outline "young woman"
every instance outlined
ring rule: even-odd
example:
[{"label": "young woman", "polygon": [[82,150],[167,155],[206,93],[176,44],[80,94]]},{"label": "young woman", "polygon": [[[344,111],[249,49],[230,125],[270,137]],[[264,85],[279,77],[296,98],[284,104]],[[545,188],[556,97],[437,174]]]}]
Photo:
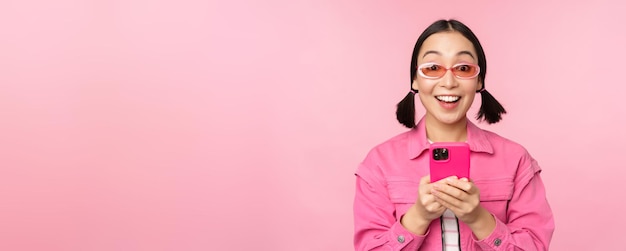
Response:
[{"label": "young woman", "polygon": [[[355,227],[354,246],[358,250],[548,250],[554,227],[553,215],[546,199],[545,190],[540,174],[541,170],[537,163],[521,145],[488,131],[479,128],[467,119],[467,113],[477,92],[481,94],[482,102],[477,119],[497,124],[505,110],[485,89],[485,79],[487,66],[484,52],[477,38],[467,26],[457,20],[439,20],[428,27],[417,40],[411,59],[411,92],[398,104],[397,119],[411,130],[394,137],[372,149],[356,171],[356,192],[354,206]],[[466,142],[470,148],[471,164],[470,179],[452,176],[435,182],[430,182],[428,149],[432,142]],[[418,96],[427,113],[416,124],[415,118],[414,95]]]}]

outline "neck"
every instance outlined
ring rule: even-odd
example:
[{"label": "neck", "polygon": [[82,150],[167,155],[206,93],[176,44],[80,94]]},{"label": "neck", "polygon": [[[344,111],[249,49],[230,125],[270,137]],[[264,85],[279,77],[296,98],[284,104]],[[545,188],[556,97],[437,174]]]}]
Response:
[{"label": "neck", "polygon": [[462,119],[457,122],[453,124],[449,124],[443,123],[434,118],[430,117],[426,117],[425,119],[426,132],[428,139],[434,142],[465,142],[467,139],[467,119]]}]

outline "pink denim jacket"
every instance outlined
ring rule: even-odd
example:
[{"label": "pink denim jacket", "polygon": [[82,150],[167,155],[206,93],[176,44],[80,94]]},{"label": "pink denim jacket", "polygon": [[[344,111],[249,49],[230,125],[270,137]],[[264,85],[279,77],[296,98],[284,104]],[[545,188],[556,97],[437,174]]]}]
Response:
[{"label": "pink denim jacket", "polygon": [[[548,250],[554,229],[554,219],[546,197],[545,190],[540,174],[541,170],[537,163],[522,146],[491,132],[479,128],[468,120],[467,127],[467,139],[471,152],[470,177],[480,191],[480,204],[495,216],[496,226],[491,235],[482,240],[477,240],[467,225],[459,220],[460,242],[461,250]],[[439,219],[432,221],[426,235],[415,235],[408,231],[398,221],[417,200],[419,181],[421,177],[429,174],[428,140],[426,136],[424,118],[415,128],[390,139],[372,149],[356,171],[356,192],[354,204],[354,217],[355,229],[354,242],[355,250],[442,250],[442,239]]]}]

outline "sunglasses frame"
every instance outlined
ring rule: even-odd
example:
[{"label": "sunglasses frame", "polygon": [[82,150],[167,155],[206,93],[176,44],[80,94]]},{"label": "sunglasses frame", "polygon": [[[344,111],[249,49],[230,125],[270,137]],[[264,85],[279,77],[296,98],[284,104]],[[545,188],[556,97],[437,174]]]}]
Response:
[{"label": "sunglasses frame", "polygon": [[[425,75],[421,70],[421,69],[436,65],[446,70],[447,73],[447,71],[451,71],[456,78],[461,79],[473,79],[477,77],[480,73],[480,68],[477,64],[469,63],[459,63],[454,65],[449,68],[446,67],[440,64],[432,62],[428,62],[430,63],[424,63],[416,67],[418,74],[424,78],[429,79],[439,79],[446,75],[444,74],[438,77],[434,77]],[[455,68],[462,65],[466,65],[476,67],[477,70],[475,74],[469,77],[464,77],[458,76],[455,72]]]}]

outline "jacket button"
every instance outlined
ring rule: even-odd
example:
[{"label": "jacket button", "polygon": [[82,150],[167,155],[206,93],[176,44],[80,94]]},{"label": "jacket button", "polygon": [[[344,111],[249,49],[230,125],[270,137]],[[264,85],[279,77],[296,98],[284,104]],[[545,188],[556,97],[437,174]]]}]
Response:
[{"label": "jacket button", "polygon": [[404,243],[405,241],[405,237],[401,235],[399,237],[398,235],[397,241],[400,243]]},{"label": "jacket button", "polygon": [[500,240],[502,239],[496,238],[494,241],[494,245],[496,246],[500,246],[502,241]]}]

